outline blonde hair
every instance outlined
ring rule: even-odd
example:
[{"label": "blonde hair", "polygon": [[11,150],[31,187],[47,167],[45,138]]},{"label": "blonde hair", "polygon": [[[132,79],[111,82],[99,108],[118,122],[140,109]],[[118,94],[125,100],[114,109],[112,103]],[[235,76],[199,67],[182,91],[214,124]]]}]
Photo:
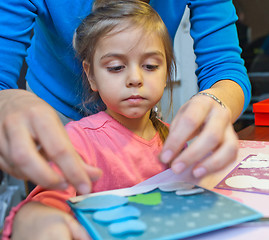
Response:
[{"label": "blonde hair", "polygon": [[[96,0],[93,5],[92,9],[92,13],[85,18],[76,30],[73,39],[73,46],[77,54],[81,61],[85,61],[89,63],[90,67],[89,73],[93,76],[94,74],[93,69],[93,59],[99,40],[106,36],[125,30],[124,27],[117,31],[112,31],[121,26],[125,26],[127,25],[122,23],[127,23],[128,27],[139,27],[144,29],[145,33],[149,34],[153,32],[159,36],[164,46],[167,65],[167,86],[170,90],[170,95],[171,99],[170,104],[170,108],[172,103],[172,79],[173,71],[175,68],[175,62],[172,44],[169,34],[166,27],[161,18],[158,14],[150,5],[143,1],[135,0]],[[91,104],[91,110],[93,105],[94,105],[95,112],[101,111],[106,109],[106,107],[103,103],[98,93],[92,91],[88,82],[89,81],[84,81],[84,86],[86,89],[84,103],[85,110],[88,114],[92,114],[93,112],[87,112],[87,104]],[[163,128],[167,128],[162,122],[157,119],[153,111],[151,111],[151,119],[157,131],[159,131],[161,137],[164,141],[168,132],[164,134],[160,128],[159,124]]]}]

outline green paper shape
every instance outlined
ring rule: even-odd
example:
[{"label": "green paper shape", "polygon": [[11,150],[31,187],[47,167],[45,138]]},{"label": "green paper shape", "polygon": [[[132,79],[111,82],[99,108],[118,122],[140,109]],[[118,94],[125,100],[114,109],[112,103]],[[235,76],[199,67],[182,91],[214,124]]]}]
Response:
[{"label": "green paper shape", "polygon": [[161,195],[159,192],[155,192],[157,193],[140,194],[133,196],[128,197],[129,202],[134,202],[139,204],[148,205],[158,205],[162,202]]}]

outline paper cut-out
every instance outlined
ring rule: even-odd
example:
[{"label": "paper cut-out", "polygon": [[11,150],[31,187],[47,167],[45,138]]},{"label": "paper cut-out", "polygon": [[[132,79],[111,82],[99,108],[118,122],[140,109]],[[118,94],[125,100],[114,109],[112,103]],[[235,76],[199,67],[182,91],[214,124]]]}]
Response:
[{"label": "paper cut-out", "polygon": [[143,233],[146,229],[147,227],[145,223],[140,220],[130,220],[123,222],[119,222],[113,223],[108,226],[108,230],[111,235],[118,236],[120,237],[121,236],[133,234]]},{"label": "paper cut-out", "polygon": [[108,210],[104,210],[98,211],[93,214],[93,220],[104,223],[109,223],[126,219],[134,218],[138,218],[141,214],[141,211],[136,208],[137,207],[129,206],[121,206],[123,207],[119,207],[112,209]]},{"label": "paper cut-out", "polygon": [[140,194],[133,196],[128,197],[129,202],[134,202],[139,204],[148,205],[157,205],[161,203],[161,194],[157,192],[156,193]]},{"label": "paper cut-out", "polygon": [[204,189],[202,188],[194,188],[194,189],[178,190],[176,191],[176,195],[181,195],[181,196],[185,195],[189,195],[198,194],[204,192]]},{"label": "paper cut-out", "polygon": [[269,168],[269,155],[267,154],[260,154],[256,155],[252,155],[245,159],[245,161],[242,161],[238,167],[239,168]]},{"label": "paper cut-out", "polygon": [[226,179],[225,182],[227,185],[233,188],[238,188],[243,189],[248,188],[252,188],[253,186],[252,181],[253,183],[256,179],[256,178],[252,176],[242,175],[238,175]]},{"label": "paper cut-out", "polygon": [[128,201],[129,200],[125,197],[121,197],[116,195],[105,195],[103,196],[98,196],[87,198],[82,201],[75,204],[75,208],[78,209],[92,211],[94,211],[102,209],[102,210],[106,209],[110,209],[116,207],[121,206],[127,203]]},{"label": "paper cut-out", "polygon": [[254,188],[264,190],[269,190],[269,179],[255,179],[257,180],[252,183],[252,184]]},{"label": "paper cut-out", "polygon": [[163,184],[159,186],[159,189],[162,191],[167,192],[181,190],[186,190],[194,188],[194,185],[193,184],[180,181],[176,182],[175,182]]},{"label": "paper cut-out", "polygon": [[238,167],[241,168],[249,168],[247,169],[256,168],[269,168],[269,161],[250,161],[246,162],[240,163],[242,164]]}]

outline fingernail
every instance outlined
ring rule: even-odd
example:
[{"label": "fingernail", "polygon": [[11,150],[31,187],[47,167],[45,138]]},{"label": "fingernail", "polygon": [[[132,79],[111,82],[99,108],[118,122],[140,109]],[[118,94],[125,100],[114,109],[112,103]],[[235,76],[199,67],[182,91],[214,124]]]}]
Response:
[{"label": "fingernail", "polygon": [[161,155],[161,161],[164,163],[169,163],[171,161],[173,154],[174,153],[170,150],[168,150],[164,151]]},{"label": "fingernail", "polygon": [[89,185],[87,184],[83,184],[85,183],[79,185],[77,190],[78,190],[80,194],[87,194],[91,192],[91,189]]},{"label": "fingernail", "polygon": [[200,167],[196,169],[193,171],[193,173],[194,177],[199,178],[205,175],[206,175],[207,171],[204,167]]},{"label": "fingernail", "polygon": [[186,167],[186,164],[182,162],[177,163],[172,165],[172,170],[177,174],[178,174],[184,171]]}]

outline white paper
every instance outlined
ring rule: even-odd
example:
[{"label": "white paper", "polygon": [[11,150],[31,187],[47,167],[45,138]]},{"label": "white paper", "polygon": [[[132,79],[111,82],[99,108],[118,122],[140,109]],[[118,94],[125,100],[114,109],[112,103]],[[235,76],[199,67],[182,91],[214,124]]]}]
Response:
[{"label": "white paper", "polygon": [[164,184],[180,181],[188,182],[194,184],[196,184],[197,180],[193,178],[191,172],[192,168],[188,168],[181,174],[176,174],[170,169],[168,169],[142,182],[132,187],[126,188],[107,191],[78,196],[68,199],[73,203],[78,202],[86,198],[99,195],[112,194],[122,196],[128,196],[140,194],[148,192],[153,190]]}]

